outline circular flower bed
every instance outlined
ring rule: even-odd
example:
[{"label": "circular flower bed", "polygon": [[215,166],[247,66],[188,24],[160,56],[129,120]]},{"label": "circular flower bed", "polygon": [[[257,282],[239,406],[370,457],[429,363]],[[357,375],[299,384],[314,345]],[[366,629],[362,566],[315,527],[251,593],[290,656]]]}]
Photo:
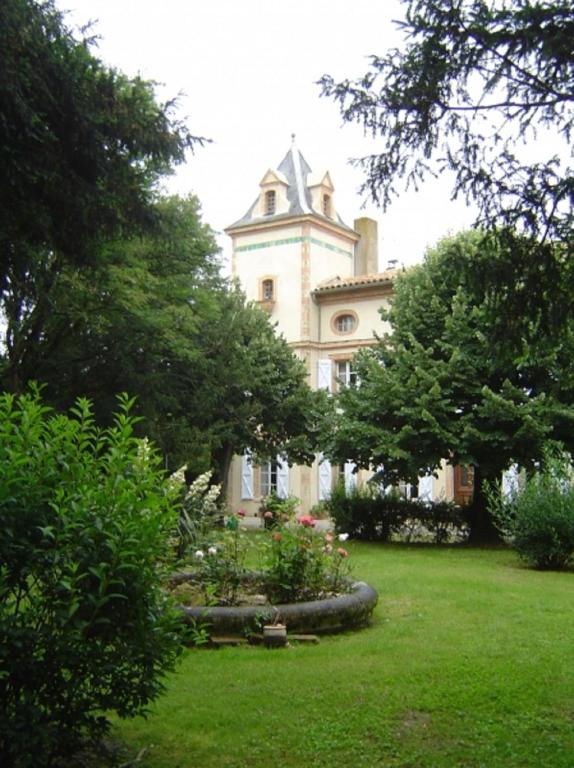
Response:
[{"label": "circular flower bed", "polygon": [[[366,625],[378,600],[377,592],[365,582],[351,581],[347,584],[348,592],[323,599],[273,605],[209,606],[179,606],[185,621],[191,625],[200,622],[208,624],[213,635],[240,635],[253,630],[262,623],[273,623],[279,621],[287,625],[288,631],[313,634],[330,633],[361,627]],[[193,581],[195,574],[179,574],[174,577],[174,583],[181,584],[187,580]],[[256,579],[256,575],[251,575],[251,579]]]},{"label": "circular flower bed", "polygon": [[[182,519],[183,551],[187,550],[187,562],[194,561],[189,572],[173,575],[168,586],[186,621],[194,629],[194,644],[204,644],[209,635],[256,635],[264,625],[283,623],[290,632],[317,634],[355,628],[366,624],[377,602],[377,593],[368,585],[350,577],[350,553],[345,545],[349,534],[315,530],[317,522],[311,515],[293,516],[296,504],[292,501],[274,498],[266,502],[274,510],[261,536],[249,539],[241,524],[245,513],[243,509],[227,517],[224,528],[219,531],[206,527],[202,530],[187,508]],[[190,491],[185,495],[189,505],[193,495]]]}]

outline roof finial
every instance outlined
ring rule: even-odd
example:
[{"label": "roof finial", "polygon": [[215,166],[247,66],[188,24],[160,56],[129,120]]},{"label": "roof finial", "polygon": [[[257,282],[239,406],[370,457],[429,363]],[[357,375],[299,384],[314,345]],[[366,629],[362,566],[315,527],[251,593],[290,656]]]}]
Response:
[{"label": "roof finial", "polygon": [[291,134],[292,144],[294,147],[295,145],[295,141],[296,135],[297,134],[293,133]]}]

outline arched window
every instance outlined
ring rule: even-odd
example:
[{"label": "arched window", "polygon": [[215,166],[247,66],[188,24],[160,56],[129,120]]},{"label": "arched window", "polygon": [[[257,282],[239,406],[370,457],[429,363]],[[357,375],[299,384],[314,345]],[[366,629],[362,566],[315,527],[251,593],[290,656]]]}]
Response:
[{"label": "arched window", "polygon": [[270,190],[265,193],[265,215],[274,215],[276,210],[276,194],[274,190]]},{"label": "arched window", "polygon": [[323,215],[330,218],[331,216],[331,196],[324,193],[322,201]]},{"label": "arched window", "polygon": [[274,280],[269,278],[262,281],[261,288],[262,301],[273,301],[275,297],[274,296]]}]

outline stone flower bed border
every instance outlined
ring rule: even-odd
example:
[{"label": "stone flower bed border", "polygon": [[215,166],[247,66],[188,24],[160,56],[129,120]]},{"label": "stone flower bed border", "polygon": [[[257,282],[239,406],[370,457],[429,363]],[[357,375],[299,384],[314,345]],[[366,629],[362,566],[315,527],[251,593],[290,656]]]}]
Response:
[{"label": "stone flower bed border", "polygon": [[[278,605],[223,607],[189,606],[180,606],[185,623],[204,622],[208,624],[213,635],[241,635],[255,626],[263,614],[268,624],[278,620],[287,625],[288,632],[324,634],[362,627],[367,624],[378,600],[378,593],[367,583],[359,581],[351,581],[350,592],[338,596],[314,601]],[[171,583],[179,583],[190,578],[190,574],[176,574]]]}]

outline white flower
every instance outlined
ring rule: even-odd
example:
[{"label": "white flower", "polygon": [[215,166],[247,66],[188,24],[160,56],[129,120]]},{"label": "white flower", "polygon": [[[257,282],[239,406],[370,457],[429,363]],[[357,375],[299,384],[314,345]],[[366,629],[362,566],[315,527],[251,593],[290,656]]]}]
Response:
[{"label": "white flower", "polygon": [[196,552],[195,550],[194,556],[196,559],[201,561],[204,557],[204,552],[201,550],[197,550]]},{"label": "white flower", "polygon": [[187,465],[183,465],[183,466],[179,468],[176,472],[172,473],[169,478],[169,483],[173,486],[177,486],[185,484],[185,473],[187,469]]},{"label": "white flower", "polygon": [[207,552],[209,556],[213,556],[217,554],[217,548],[214,546],[210,546],[207,551]]},{"label": "white flower", "polygon": [[150,443],[147,437],[145,437],[138,442],[137,451],[137,456],[139,461],[143,464],[147,464],[151,456],[151,448]]},{"label": "white flower", "polygon": [[338,535],[338,540],[342,542],[346,541],[349,537],[349,534],[347,533],[342,533]]}]

